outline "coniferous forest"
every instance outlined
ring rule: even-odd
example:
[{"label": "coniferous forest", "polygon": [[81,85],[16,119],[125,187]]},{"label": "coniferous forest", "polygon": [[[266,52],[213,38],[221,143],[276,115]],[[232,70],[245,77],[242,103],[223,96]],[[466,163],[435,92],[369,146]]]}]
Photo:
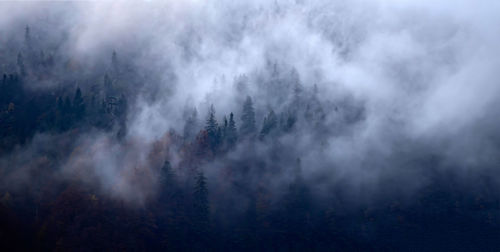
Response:
[{"label": "coniferous forest", "polygon": [[432,3],[428,1],[387,2],[383,1],[217,1],[69,2],[0,2],[0,250],[5,251],[496,251],[500,245],[500,131],[498,57],[500,37],[493,34],[500,21],[494,11],[499,5],[489,0],[470,7],[467,1]]}]

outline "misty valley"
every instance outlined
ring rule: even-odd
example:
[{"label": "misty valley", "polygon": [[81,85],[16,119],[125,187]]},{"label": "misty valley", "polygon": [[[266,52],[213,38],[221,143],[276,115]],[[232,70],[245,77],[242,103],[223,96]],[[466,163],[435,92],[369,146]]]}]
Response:
[{"label": "misty valley", "polygon": [[490,34],[499,23],[494,1],[484,1],[472,12],[464,10],[472,4],[454,5],[452,0],[439,4],[429,1],[310,1],[189,1],[57,2],[0,2],[0,250],[5,251],[497,251],[500,245],[500,124],[498,72],[500,36]]}]

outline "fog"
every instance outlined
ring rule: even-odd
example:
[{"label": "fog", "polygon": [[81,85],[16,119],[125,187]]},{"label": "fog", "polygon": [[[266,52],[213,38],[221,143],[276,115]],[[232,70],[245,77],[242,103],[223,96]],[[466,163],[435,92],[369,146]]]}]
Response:
[{"label": "fog", "polygon": [[[186,112],[194,108],[198,111],[199,130],[203,127],[209,106],[213,103],[220,125],[223,116],[233,112],[239,128],[242,103],[247,95],[253,98],[258,130],[271,107],[277,113],[288,110],[298,83],[305,96],[316,95],[326,115],[320,128],[303,126],[306,122],[298,120],[297,129],[272,141],[242,142],[226,153],[199,166],[207,175],[211,188],[227,184],[220,175],[226,166],[277,167],[279,171],[265,173],[247,172],[244,179],[255,187],[264,186],[279,195],[294,176],[291,168],[300,157],[302,173],[319,197],[328,197],[332,188],[341,187],[360,201],[376,200],[394,194],[411,195],[426,185],[436,173],[452,174],[466,181],[485,175],[496,181],[500,175],[495,169],[500,157],[499,105],[500,87],[498,80],[500,36],[498,32],[500,3],[496,1],[407,1],[384,0],[360,1],[189,1],[136,1],[42,2],[0,2],[0,57],[14,59],[23,42],[25,26],[29,26],[35,42],[53,50],[56,58],[76,64],[75,72],[58,74],[74,80],[81,76],[101,76],[112,71],[109,62],[112,52],[116,50],[123,80],[134,74],[134,87],[126,87],[125,95],[129,95],[126,134],[123,140],[115,140],[116,130],[110,133],[93,130],[67,134],[38,133],[29,143],[1,156],[2,188],[23,187],[38,176],[29,172],[47,151],[67,150],[58,163],[48,165],[56,168],[53,175],[62,180],[80,180],[116,197],[141,204],[155,194],[159,168],[167,158],[179,174],[183,173],[180,149],[169,146],[173,140],[168,134],[173,131],[182,134]],[[63,76],[28,85],[36,91],[60,87],[90,89],[91,81],[64,81]],[[0,68],[4,73],[15,71],[13,65],[3,64]]]}]

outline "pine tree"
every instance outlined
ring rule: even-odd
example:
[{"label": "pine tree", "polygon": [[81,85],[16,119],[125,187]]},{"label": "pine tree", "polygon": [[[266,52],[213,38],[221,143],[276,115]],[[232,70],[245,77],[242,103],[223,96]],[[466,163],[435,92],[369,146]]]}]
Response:
[{"label": "pine tree", "polygon": [[215,135],[218,125],[217,121],[215,117],[215,109],[213,105],[211,105],[209,109],[205,129],[209,134],[211,134]]},{"label": "pine tree", "polygon": [[255,122],[255,114],[252,100],[250,96],[247,96],[246,101],[244,102],[242,114],[241,118],[242,122],[241,129],[240,127],[240,132],[241,136],[245,137],[247,136],[251,136],[255,133],[256,129]]},{"label": "pine tree", "polygon": [[278,120],[273,110],[270,110],[269,114],[264,118],[264,120],[262,128],[260,134],[260,138],[262,139],[267,135],[273,131],[278,125]]},{"label": "pine tree", "polygon": [[214,152],[219,142],[219,129],[217,121],[215,115],[215,109],[213,105],[211,105],[209,111],[206,123],[205,129],[207,133],[209,139],[209,143],[212,150]]},{"label": "pine tree", "polygon": [[225,138],[228,145],[228,147],[232,147],[236,144],[237,138],[237,129],[235,124],[234,117],[233,113],[230,113],[230,116],[226,132],[226,134]]}]

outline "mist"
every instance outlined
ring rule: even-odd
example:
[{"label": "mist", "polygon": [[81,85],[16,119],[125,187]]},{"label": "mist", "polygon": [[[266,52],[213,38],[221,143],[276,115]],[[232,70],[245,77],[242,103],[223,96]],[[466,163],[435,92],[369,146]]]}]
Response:
[{"label": "mist", "polygon": [[[382,0],[360,1],[203,1],[171,1],[0,2],[0,71],[7,74],[19,73],[26,96],[45,95],[49,107],[81,90],[86,113],[80,121],[57,130],[36,121],[33,130],[16,140],[3,132],[0,153],[0,193],[27,195],[41,199],[46,183],[80,185],[91,193],[123,203],[130,209],[146,209],[162,195],[165,163],[170,167],[181,190],[192,187],[197,173],[206,176],[212,221],[242,215],[258,195],[265,194],[271,208],[280,206],[294,183],[304,184],[318,209],[334,197],[342,213],[365,207],[377,208],[394,201],[412,207],[425,191],[448,180],[451,191],[477,193],[494,202],[500,176],[496,168],[500,161],[499,101],[500,87],[498,80],[500,36],[498,32],[500,3],[493,1],[402,1]],[[8,113],[19,108],[27,115],[29,105],[17,105],[17,95],[2,99],[2,126],[10,129]],[[233,144],[223,126],[233,112],[239,139]],[[210,115],[217,121],[221,136],[214,144],[210,139]],[[255,130],[245,129],[248,98],[251,102]],[[105,115],[97,116],[101,100]],[[54,125],[58,125],[58,112],[54,109]],[[32,98],[35,103],[43,98]]]}]

